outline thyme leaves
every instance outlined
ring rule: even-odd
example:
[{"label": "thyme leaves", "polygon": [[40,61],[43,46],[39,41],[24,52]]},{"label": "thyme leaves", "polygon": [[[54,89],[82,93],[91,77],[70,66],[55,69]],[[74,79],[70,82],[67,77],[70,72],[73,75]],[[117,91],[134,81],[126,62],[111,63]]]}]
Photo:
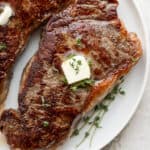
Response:
[{"label": "thyme leaves", "polygon": [[89,146],[93,145],[92,144],[93,139],[96,131],[98,128],[101,128],[100,124],[104,116],[108,110],[110,105],[114,100],[116,95],[118,94],[123,95],[125,94],[125,92],[120,86],[120,85],[124,80],[125,79],[121,78],[120,84],[116,85],[112,91],[113,92],[111,92],[104,98],[103,102],[95,106],[91,113],[87,116],[83,117],[79,124],[73,133],[72,137],[73,136],[77,136],[79,135],[81,130],[87,125],[88,125],[88,129],[85,132],[83,137],[79,143],[78,143],[77,147],[79,147],[87,138],[88,137],[90,136],[90,141]]},{"label": "thyme leaves", "polygon": [[6,43],[2,42],[0,44],[0,51],[5,50],[7,47]]},{"label": "thyme leaves", "polygon": [[70,89],[73,91],[77,91],[79,89],[86,88],[91,86],[96,82],[94,80],[90,79],[86,79],[84,80],[83,80],[74,84],[70,86]]}]

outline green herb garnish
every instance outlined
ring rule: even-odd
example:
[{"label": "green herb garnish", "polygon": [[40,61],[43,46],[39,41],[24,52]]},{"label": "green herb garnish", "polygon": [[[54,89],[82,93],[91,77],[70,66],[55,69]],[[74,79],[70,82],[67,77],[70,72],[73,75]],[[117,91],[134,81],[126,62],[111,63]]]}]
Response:
[{"label": "green herb garnish", "polygon": [[82,64],[81,60],[79,60],[77,61],[78,65],[82,65]]},{"label": "green herb garnish", "polygon": [[119,92],[121,95],[125,95],[125,91],[123,90],[121,89],[123,88],[119,88]]},{"label": "green herb garnish", "polygon": [[91,68],[93,64],[91,59],[90,61],[89,59],[88,63]]},{"label": "green herb garnish", "polygon": [[105,99],[110,100],[114,100],[115,98],[114,94],[110,93],[105,97]]},{"label": "green herb garnish", "polygon": [[77,146],[78,147],[85,141],[88,136],[89,138],[91,131],[92,133],[90,139],[90,146],[91,146],[94,135],[96,131],[96,129],[101,128],[100,124],[103,118],[103,117],[108,110],[108,108],[115,98],[116,95],[119,94],[123,95],[126,93],[118,86],[123,82],[123,78],[121,78],[121,80],[120,84],[115,86],[111,93],[108,94],[100,104],[96,105],[91,113],[87,116],[82,119],[83,121],[80,125],[79,123],[75,131],[76,133],[77,131],[77,134],[73,134],[73,136],[75,136],[79,135],[81,130],[87,125],[89,126],[88,130],[85,133],[83,138]]},{"label": "green herb garnish", "polygon": [[72,136],[76,136],[79,135],[79,130],[77,129],[75,129],[72,135]]},{"label": "green herb garnish", "polygon": [[82,45],[81,38],[77,38],[76,40],[76,44],[79,46],[81,46]]},{"label": "green herb garnish", "polygon": [[97,110],[101,109],[100,105],[96,105],[94,109],[94,111],[99,111]]},{"label": "green herb garnish", "polygon": [[131,57],[132,62],[137,62],[139,58],[137,58]]},{"label": "green herb garnish", "polygon": [[100,105],[101,109],[102,109],[107,112],[108,110],[108,108],[107,104],[101,103]]},{"label": "green herb garnish", "polygon": [[0,51],[3,50],[5,50],[7,47],[8,46],[4,43],[0,43]]},{"label": "green herb garnish", "polygon": [[95,122],[94,124],[96,128],[102,128],[99,126],[99,122]]},{"label": "green herb garnish", "polygon": [[47,121],[43,121],[43,127],[48,127],[49,126],[49,122]]},{"label": "green herb garnish", "polygon": [[64,84],[68,84],[67,79],[63,76],[61,79],[61,80]]},{"label": "green herb garnish", "polygon": [[79,89],[86,88],[91,86],[96,82],[94,80],[90,79],[85,79],[87,80],[83,80],[72,85],[70,87],[71,90],[75,91]]},{"label": "green herb garnish", "polygon": [[68,55],[67,58],[68,59],[70,59],[77,55],[74,54],[72,53]]},{"label": "green herb garnish", "polygon": [[85,138],[89,136],[91,134],[89,132],[85,132]]},{"label": "green herb garnish", "polygon": [[95,121],[99,121],[100,119],[99,115],[98,117],[97,115],[94,120]]},{"label": "green herb garnish", "polygon": [[78,87],[76,86],[72,86],[69,88],[73,91],[77,91]]},{"label": "green herb garnish", "polygon": [[90,119],[90,117],[88,116],[83,118],[84,122],[88,122]]}]

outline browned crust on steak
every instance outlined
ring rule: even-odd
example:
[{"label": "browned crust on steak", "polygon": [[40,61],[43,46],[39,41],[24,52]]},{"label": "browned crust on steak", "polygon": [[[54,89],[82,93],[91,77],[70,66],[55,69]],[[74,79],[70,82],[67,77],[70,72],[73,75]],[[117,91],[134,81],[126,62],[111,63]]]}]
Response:
[{"label": "browned crust on steak", "polygon": [[[140,41],[135,34],[127,32],[121,21],[117,18],[117,14],[115,9],[118,5],[117,1],[113,0],[104,1],[94,0],[78,0],[72,5],[71,5],[65,10],[51,18],[44,31],[38,52],[31,58],[24,71],[20,87],[19,96],[19,106],[18,110],[9,109],[4,111],[0,120],[0,129],[5,134],[8,143],[13,148],[19,148],[22,150],[31,150],[39,148],[53,147],[63,142],[68,136],[73,122],[78,115],[86,113],[94,107],[98,102],[102,101],[103,97],[108,93],[122,76],[126,75],[138,61],[142,54],[142,49]],[[69,85],[64,83],[62,79],[64,76],[61,67],[62,62],[64,61],[69,53],[82,54],[89,60],[92,60],[91,72],[92,74],[91,78],[96,81],[94,85],[86,88],[82,88],[72,92]],[[82,45],[77,45],[76,39],[80,37]],[[44,121],[48,122],[47,127],[43,126]],[[87,9],[90,14],[91,15],[87,15]],[[83,13],[78,14],[79,11]]]},{"label": "browned crust on steak", "polygon": [[135,33],[128,33],[125,28],[124,24],[121,21],[120,31],[124,37],[126,37],[128,41],[131,45],[134,45],[135,53],[131,54],[131,59],[130,61],[122,62],[125,63],[121,65],[117,70],[110,74],[109,78],[105,79],[101,82],[95,86],[89,95],[86,101],[83,109],[84,113],[88,112],[92,108],[98,103],[102,101],[105,96],[109,93],[116,84],[118,80],[119,79],[127,74],[138,61],[141,58],[142,54],[142,46],[140,41]]},{"label": "browned crust on steak", "polygon": [[15,62],[16,58],[23,50],[25,46],[32,31],[35,29],[51,16],[52,14],[57,12],[63,9],[71,0],[68,1],[66,0],[18,0],[5,0],[1,2],[6,2],[10,4],[14,11],[14,16],[12,16],[8,24],[4,26],[0,26],[0,43],[5,43],[7,47],[5,50],[0,51],[0,103],[4,102],[3,101],[6,97],[8,92],[12,66]]}]

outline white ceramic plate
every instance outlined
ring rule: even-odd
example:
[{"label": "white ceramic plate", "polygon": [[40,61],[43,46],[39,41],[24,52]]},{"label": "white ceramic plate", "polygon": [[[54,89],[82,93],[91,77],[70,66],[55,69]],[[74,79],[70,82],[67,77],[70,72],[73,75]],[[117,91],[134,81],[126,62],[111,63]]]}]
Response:
[{"label": "white ceramic plate", "polygon": [[[89,138],[77,149],[80,150],[99,150],[111,141],[127,124],[133,115],[139,103],[142,96],[147,79],[148,71],[148,42],[147,32],[139,9],[135,1],[127,0],[120,0],[120,3],[118,11],[120,17],[124,22],[129,31],[136,32],[142,41],[144,51],[144,55],[142,59],[134,69],[130,72],[126,78],[124,83],[122,85],[126,92],[126,96],[117,96],[115,101],[112,104],[109,110],[103,119],[102,124],[102,128],[98,129],[96,133],[91,147],[89,147]],[[9,94],[6,103],[6,108],[17,108],[17,98],[19,83],[21,76],[22,71],[26,64],[29,60],[31,56],[35,53],[38,48],[38,44],[40,36],[39,35],[39,30],[33,34],[33,35],[27,48],[24,54],[19,59],[17,63],[14,68],[14,75],[12,80]],[[84,132],[80,132],[82,133],[78,136],[70,139],[59,149],[62,150],[75,150],[77,145],[80,141],[84,134]],[[10,150],[6,142],[4,137],[0,134],[0,150]]]}]

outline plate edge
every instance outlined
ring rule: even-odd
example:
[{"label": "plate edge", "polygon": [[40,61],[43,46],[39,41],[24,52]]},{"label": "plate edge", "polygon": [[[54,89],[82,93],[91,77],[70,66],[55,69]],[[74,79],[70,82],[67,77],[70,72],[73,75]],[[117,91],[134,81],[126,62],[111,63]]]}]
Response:
[{"label": "plate edge", "polygon": [[143,18],[143,11],[142,13],[141,9],[137,3],[136,0],[132,0],[131,2],[135,8],[135,9],[143,27],[144,34],[145,40],[146,44],[145,42],[146,56],[146,60],[145,73],[143,85],[141,88],[141,91],[139,95],[139,98],[138,98],[136,103],[132,111],[129,116],[128,120],[124,124],[121,129],[122,130],[118,130],[118,131],[114,137],[112,138],[111,139],[111,140],[107,142],[101,147],[98,149],[100,150],[106,146],[113,141],[113,138],[114,140],[128,124],[131,120],[135,113],[139,105],[142,100],[142,99],[144,92],[145,89],[147,84],[148,79],[148,75],[150,71],[149,67],[150,63],[150,60],[148,59],[150,56],[150,52],[148,52],[148,50],[150,47],[148,40],[149,40],[148,29],[145,22]]}]

